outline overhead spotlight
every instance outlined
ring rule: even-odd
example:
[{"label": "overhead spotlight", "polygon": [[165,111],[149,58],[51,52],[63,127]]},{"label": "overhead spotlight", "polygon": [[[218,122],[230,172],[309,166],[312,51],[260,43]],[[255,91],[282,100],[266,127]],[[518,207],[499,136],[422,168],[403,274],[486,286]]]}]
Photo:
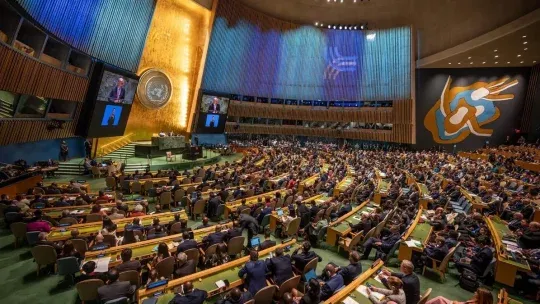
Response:
[{"label": "overhead spotlight", "polygon": [[468,59],[469,59],[473,58],[469,56]]},{"label": "overhead spotlight", "polygon": [[485,62],[485,61],[481,63],[483,64],[487,63]]},{"label": "overhead spotlight", "polygon": [[375,39],[376,37],[376,33],[373,33],[366,35],[367,40],[371,40],[371,41]]},{"label": "overhead spotlight", "polygon": [[493,57],[497,58],[500,56],[496,55]]},{"label": "overhead spotlight", "polygon": [[461,65],[461,62],[458,62],[458,65]]},{"label": "overhead spotlight", "polygon": [[525,62],[523,61],[519,62],[523,64]]},{"label": "overhead spotlight", "polygon": [[333,29],[336,29],[336,26],[333,26]]},{"label": "overhead spotlight", "polygon": [[495,64],[498,64],[498,62],[495,62]]},{"label": "overhead spotlight", "polygon": [[518,53],[517,57],[521,57],[520,53],[519,55]]},{"label": "overhead spotlight", "polygon": [[471,66],[473,63],[474,62],[470,62]]},{"label": "overhead spotlight", "polygon": [[332,26],[328,25],[328,29],[332,28],[330,27]]},{"label": "overhead spotlight", "polygon": [[357,26],[355,26],[354,28],[356,31],[357,27]]},{"label": "overhead spotlight", "polygon": [[508,61],[507,64],[510,64],[512,62]]},{"label": "overhead spotlight", "polygon": [[523,42],[524,45],[528,43],[526,40],[525,42]]},{"label": "overhead spotlight", "polygon": [[494,52],[497,52],[497,49],[495,49]]},{"label": "overhead spotlight", "polygon": [[451,65],[450,61],[448,64]]},{"label": "overhead spotlight", "polygon": [[524,51],[527,51],[528,49],[529,48],[524,48]]},{"label": "overhead spotlight", "polygon": [[339,26],[340,31],[342,28],[342,26]]},{"label": "overhead spotlight", "polygon": [[325,25],[323,24],[322,22],[320,25],[321,27]]},{"label": "overhead spotlight", "polygon": [[533,63],[536,63],[538,61],[533,61]]},{"label": "overhead spotlight", "polygon": [[317,22],[315,22],[315,26],[318,26],[320,24]]},{"label": "overhead spotlight", "polygon": [[360,28],[362,31],[364,29],[364,25],[361,25]]},{"label": "overhead spotlight", "polygon": [[523,34],[522,38],[526,38],[528,36],[524,35]]}]

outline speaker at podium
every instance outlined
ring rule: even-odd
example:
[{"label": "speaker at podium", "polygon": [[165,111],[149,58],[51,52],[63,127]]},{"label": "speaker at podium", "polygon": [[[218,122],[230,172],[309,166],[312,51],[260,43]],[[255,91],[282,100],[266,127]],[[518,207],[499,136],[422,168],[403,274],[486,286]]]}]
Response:
[{"label": "speaker at podium", "polygon": [[199,146],[188,146],[184,151],[183,155],[183,159],[191,160],[195,160],[203,157],[203,147]]}]

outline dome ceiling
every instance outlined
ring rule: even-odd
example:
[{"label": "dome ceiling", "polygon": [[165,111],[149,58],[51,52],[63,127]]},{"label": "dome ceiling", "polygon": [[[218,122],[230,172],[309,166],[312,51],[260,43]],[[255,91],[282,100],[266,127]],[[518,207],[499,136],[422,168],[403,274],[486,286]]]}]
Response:
[{"label": "dome ceiling", "polygon": [[508,23],[540,7],[540,1],[532,0],[515,0],[511,2],[504,0],[368,0],[301,0],[237,0],[256,10],[283,20],[303,24],[315,24],[315,22],[326,24],[357,24],[368,23],[369,28],[384,28],[407,25],[412,25],[416,30],[419,48],[417,51],[419,59],[467,41]]}]

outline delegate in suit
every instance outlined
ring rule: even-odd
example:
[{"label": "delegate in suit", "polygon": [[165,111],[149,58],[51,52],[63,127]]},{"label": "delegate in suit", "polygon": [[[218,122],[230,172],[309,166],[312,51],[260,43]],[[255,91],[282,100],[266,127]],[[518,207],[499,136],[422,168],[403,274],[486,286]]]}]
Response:
[{"label": "delegate in suit", "polygon": [[118,103],[122,103],[125,98],[125,91],[124,84],[125,86],[125,81],[123,78],[119,78],[117,82],[117,85],[112,89],[111,90],[108,97],[108,101],[111,102]]}]

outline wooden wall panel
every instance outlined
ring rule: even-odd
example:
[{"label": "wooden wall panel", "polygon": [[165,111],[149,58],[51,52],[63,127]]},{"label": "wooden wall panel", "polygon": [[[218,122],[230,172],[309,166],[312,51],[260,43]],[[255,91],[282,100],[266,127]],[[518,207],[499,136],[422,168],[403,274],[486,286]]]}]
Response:
[{"label": "wooden wall panel", "polygon": [[72,74],[44,64],[5,45],[0,44],[0,90],[45,97],[52,98],[75,101],[84,101],[88,84],[88,78]]},{"label": "wooden wall panel", "polygon": [[[538,114],[540,114],[540,65],[536,64],[531,70],[525,102],[520,127],[523,132],[528,133],[537,133],[535,129],[539,126],[538,121]],[[535,118],[533,123],[532,119],[533,116]],[[534,112],[537,115],[533,115]]]},{"label": "wooden wall panel", "polygon": [[85,98],[88,85],[88,78],[72,74],[44,64],[0,43],[0,90],[49,98],[75,101],[80,102],[74,114],[74,120],[65,122],[62,129],[56,129],[48,132],[47,127],[52,122],[45,120],[0,120],[0,146],[18,143],[51,139],[73,137],[82,104]]},{"label": "wooden wall panel", "polygon": [[275,134],[282,134],[314,136],[323,136],[392,142],[406,143],[411,144],[415,142],[414,135],[414,100],[395,100],[392,108],[325,108],[301,106],[279,105],[252,103],[237,101],[231,101],[229,108],[229,116],[246,117],[254,117],[278,119],[336,122],[393,123],[392,131],[374,130],[348,130],[314,129],[292,126],[253,125],[241,124],[240,130],[234,130],[228,124],[226,130],[232,133]]}]

